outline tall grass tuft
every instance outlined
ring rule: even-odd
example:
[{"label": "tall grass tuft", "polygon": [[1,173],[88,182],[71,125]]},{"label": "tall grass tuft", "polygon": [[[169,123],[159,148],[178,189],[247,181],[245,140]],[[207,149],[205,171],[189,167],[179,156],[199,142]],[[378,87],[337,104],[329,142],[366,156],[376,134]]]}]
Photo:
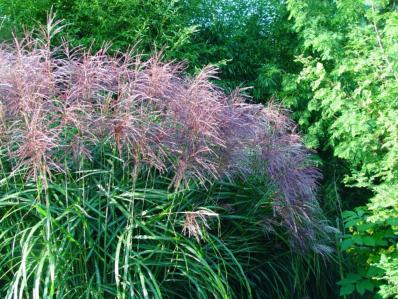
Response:
[{"label": "tall grass tuft", "polygon": [[[271,259],[272,244],[286,252],[297,251],[299,256],[290,256],[301,265],[308,265],[330,254],[329,248],[321,242],[328,232],[314,196],[320,174],[311,161],[311,154],[302,144],[286,114],[280,107],[249,104],[239,90],[228,96],[211,82],[216,78],[216,69],[209,66],[193,78],[185,76],[183,64],[161,62],[160,55],[144,60],[142,56],[128,52],[109,56],[105,48],[94,54],[79,48],[70,48],[66,41],[55,47],[51,42],[63,27],[51,15],[46,26],[9,46],[2,45],[0,51],[0,252],[0,294],[7,298],[176,298],[195,297],[237,298],[273,296],[305,295],[307,280],[316,276],[312,269],[307,277],[281,269],[280,256]],[[245,188],[254,194],[253,198],[245,196]]]}]

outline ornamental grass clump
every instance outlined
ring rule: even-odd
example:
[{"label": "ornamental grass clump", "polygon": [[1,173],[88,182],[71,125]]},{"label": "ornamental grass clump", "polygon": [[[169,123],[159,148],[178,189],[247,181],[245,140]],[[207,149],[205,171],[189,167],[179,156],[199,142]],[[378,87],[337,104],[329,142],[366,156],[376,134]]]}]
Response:
[{"label": "ornamental grass clump", "polygon": [[50,16],[47,26],[38,34],[28,34],[12,46],[3,45],[0,50],[0,99],[1,153],[0,160],[1,234],[5,240],[0,248],[3,255],[0,280],[1,290],[7,298],[29,298],[89,296],[131,298],[136,295],[141,298],[178,297],[192,291],[203,299],[211,294],[218,298],[249,296],[254,283],[247,280],[249,265],[243,270],[241,262],[249,264],[250,257],[256,250],[230,250],[228,246],[237,230],[233,225],[251,214],[228,218],[243,207],[221,196],[229,184],[248,186],[258,181],[257,189],[264,190],[265,202],[245,199],[257,212],[252,220],[256,239],[264,238],[265,223],[272,223],[274,233],[280,230],[288,234],[287,248],[297,248],[303,255],[312,248],[327,254],[327,247],[319,244],[319,236],[325,233],[315,195],[320,174],[311,161],[311,153],[304,147],[287,116],[279,106],[250,104],[238,90],[227,97],[213,82],[217,73],[214,67],[206,67],[194,77],[184,76],[184,64],[162,62],[160,55],[147,59],[129,52],[107,55],[106,47],[94,54],[79,48],[70,49],[66,40],[54,47],[51,40],[63,27]]}]

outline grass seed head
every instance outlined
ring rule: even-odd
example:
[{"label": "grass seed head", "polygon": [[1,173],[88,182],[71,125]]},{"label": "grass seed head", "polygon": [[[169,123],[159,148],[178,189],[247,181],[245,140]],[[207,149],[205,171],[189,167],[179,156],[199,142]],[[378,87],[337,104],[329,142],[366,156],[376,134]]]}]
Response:
[{"label": "grass seed head", "polygon": [[[0,108],[0,124],[4,135],[10,135],[10,157],[16,160],[16,167],[28,168],[30,176],[36,179],[50,175],[52,171],[60,171],[66,155],[91,159],[92,155],[90,149],[98,144],[111,141],[121,157],[133,164],[146,164],[162,172],[172,173],[172,186],[176,187],[194,180],[204,183],[220,179],[244,179],[252,175],[267,176],[278,190],[274,205],[276,214],[298,239],[308,240],[312,238],[311,218],[317,209],[315,195],[320,174],[311,161],[311,154],[303,145],[285,111],[280,107],[272,103],[267,106],[248,103],[247,98],[238,91],[226,96],[213,82],[217,77],[217,69],[211,66],[206,67],[193,78],[183,74],[184,64],[162,63],[161,53],[145,61],[138,55],[134,57],[131,52],[121,53],[115,56],[108,55],[106,47],[93,54],[79,48],[71,49],[65,40],[59,47],[53,47],[51,41],[58,32],[58,23],[51,19],[48,26],[41,28],[40,36],[28,33],[23,40],[15,40],[14,47],[2,46],[0,50],[0,94],[2,102]],[[186,216],[185,230],[189,235],[199,236],[198,219],[205,223],[206,215],[194,213]]]}]

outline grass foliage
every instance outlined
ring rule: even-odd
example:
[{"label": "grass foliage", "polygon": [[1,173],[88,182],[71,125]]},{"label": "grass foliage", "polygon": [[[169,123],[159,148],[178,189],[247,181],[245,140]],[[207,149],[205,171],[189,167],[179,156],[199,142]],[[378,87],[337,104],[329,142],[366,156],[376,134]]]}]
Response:
[{"label": "grass foliage", "polygon": [[[137,178],[132,185],[131,175],[126,175],[119,158],[108,155],[94,165],[94,169],[66,175],[60,174],[43,192],[36,184],[27,184],[20,175],[13,176],[12,181],[2,185],[3,194],[0,208],[2,212],[1,226],[2,238],[1,248],[2,260],[0,267],[2,271],[0,292],[4,298],[136,298],[186,298],[189,293],[191,298],[276,298],[288,298],[291,294],[302,295],[321,290],[310,290],[314,279],[321,285],[324,279],[322,269],[327,266],[322,257],[314,253],[300,254],[290,251],[289,235],[274,222],[271,210],[269,189],[260,191],[253,186],[230,184],[215,185],[208,190],[195,186],[174,191],[167,191],[170,180],[149,172]],[[188,231],[192,232],[192,237],[188,237]],[[196,227],[201,233],[197,234]]]},{"label": "grass foliage", "polygon": [[[1,138],[0,155],[0,295],[5,298],[209,298],[288,298],[309,295],[323,296],[328,293],[328,281],[322,277],[330,249],[327,245],[328,228],[314,197],[320,175],[311,160],[311,154],[302,144],[287,116],[278,107],[247,104],[239,91],[227,96],[211,82],[216,76],[215,68],[207,67],[194,78],[184,76],[182,65],[161,62],[158,55],[146,61],[130,52],[108,55],[105,48],[93,55],[79,48],[71,48],[65,40],[61,46],[52,46],[52,40],[63,28],[51,15],[47,25],[15,42],[13,46],[3,45],[0,51],[0,109]],[[313,288],[313,280],[324,288]]]}]

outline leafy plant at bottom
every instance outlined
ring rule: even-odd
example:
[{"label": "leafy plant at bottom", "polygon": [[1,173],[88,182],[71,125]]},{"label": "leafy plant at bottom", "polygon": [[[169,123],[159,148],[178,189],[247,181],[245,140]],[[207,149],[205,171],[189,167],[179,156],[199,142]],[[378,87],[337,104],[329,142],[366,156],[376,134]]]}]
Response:
[{"label": "leafy plant at bottom", "polygon": [[[5,298],[132,298],[186,298],[187,294],[192,298],[286,298],[323,290],[311,284],[315,277],[317,284],[326,284],[321,269],[327,265],[322,256],[311,252],[298,254],[292,250],[289,235],[273,216],[270,198],[272,187],[259,189],[249,184],[215,184],[209,190],[195,184],[174,191],[168,190],[170,179],[160,176],[155,171],[145,171],[133,181],[123,168],[121,159],[106,154],[106,158],[90,170],[55,176],[47,189],[31,183],[26,183],[20,173],[1,177],[0,222],[0,253],[2,257],[0,264],[0,295]],[[190,237],[184,233],[184,228],[194,224],[200,234]],[[187,223],[187,216],[193,214],[202,216]]]}]

